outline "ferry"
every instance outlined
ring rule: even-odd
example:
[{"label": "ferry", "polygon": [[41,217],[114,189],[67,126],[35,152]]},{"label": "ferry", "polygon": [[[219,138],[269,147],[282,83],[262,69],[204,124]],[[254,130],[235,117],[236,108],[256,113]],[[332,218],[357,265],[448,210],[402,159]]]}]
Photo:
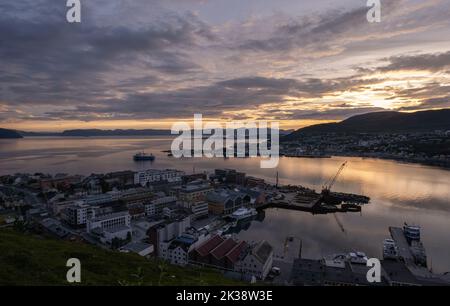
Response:
[{"label": "ferry", "polygon": [[254,216],[258,214],[257,213],[256,209],[252,208],[239,208],[239,209],[235,211],[232,215],[233,218],[237,220],[240,220],[249,218]]},{"label": "ferry", "polygon": [[138,152],[140,153],[136,153],[133,157],[134,161],[153,161],[155,160],[155,156],[153,154],[149,154],[142,152]]}]

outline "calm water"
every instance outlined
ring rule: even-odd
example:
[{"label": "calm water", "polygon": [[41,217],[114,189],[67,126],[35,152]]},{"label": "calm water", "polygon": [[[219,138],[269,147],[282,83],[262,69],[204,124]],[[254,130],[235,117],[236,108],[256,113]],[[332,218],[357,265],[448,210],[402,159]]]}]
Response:
[{"label": "calm water", "polygon": [[[429,261],[436,273],[450,271],[450,171],[424,166],[372,159],[346,158],[350,162],[336,184],[333,190],[364,194],[371,197],[371,203],[363,208],[363,213],[314,216],[307,213],[272,209],[266,211],[264,222],[254,221],[248,229],[239,233],[240,238],[251,240],[266,239],[276,247],[279,253],[283,248],[286,236],[295,236],[303,241],[303,257],[312,258],[338,252],[346,252],[354,250],[363,251],[370,256],[381,257],[381,247],[383,239],[389,237],[388,226],[401,226],[404,221],[421,225],[424,244],[428,251]],[[34,172],[87,174],[129,169],[136,170],[151,168],[177,168],[191,174],[195,166],[195,172],[208,171],[222,167],[237,169],[273,182],[278,170],[281,184],[298,184],[319,189],[324,182],[337,171],[344,158],[321,159],[303,159],[281,158],[278,169],[260,169],[258,159],[172,159],[160,151],[170,149],[170,138],[73,138],[47,137],[45,138],[29,138],[14,140],[0,140],[0,174],[23,172]],[[133,163],[131,156],[140,149],[154,153],[157,157],[154,163]],[[344,227],[343,232],[339,223]]]}]

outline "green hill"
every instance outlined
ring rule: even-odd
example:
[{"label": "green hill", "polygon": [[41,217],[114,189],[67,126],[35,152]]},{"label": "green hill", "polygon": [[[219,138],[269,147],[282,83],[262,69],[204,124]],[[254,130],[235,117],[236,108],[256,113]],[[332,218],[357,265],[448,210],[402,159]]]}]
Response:
[{"label": "green hill", "polygon": [[220,273],[208,269],[185,268],[169,265],[156,260],[149,260],[137,255],[108,251],[89,245],[77,242],[69,242],[44,238],[2,229],[0,233],[0,285],[71,285],[66,282],[66,274],[69,268],[66,267],[66,261],[70,258],[78,258],[81,263],[81,285],[181,285],[185,286],[192,285],[239,285],[240,283],[223,277]]}]

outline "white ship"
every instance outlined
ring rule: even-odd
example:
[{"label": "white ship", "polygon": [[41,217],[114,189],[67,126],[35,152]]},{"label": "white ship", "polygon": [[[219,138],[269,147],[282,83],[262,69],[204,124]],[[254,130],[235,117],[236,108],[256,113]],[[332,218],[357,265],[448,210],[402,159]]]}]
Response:
[{"label": "white ship", "polygon": [[256,209],[252,208],[239,208],[239,209],[235,211],[232,215],[233,218],[237,220],[240,220],[252,217],[253,216],[257,215],[257,213]]},{"label": "white ship", "polygon": [[396,244],[394,240],[392,239],[385,239],[383,243],[383,258],[386,259],[397,259],[398,257],[398,249]]}]

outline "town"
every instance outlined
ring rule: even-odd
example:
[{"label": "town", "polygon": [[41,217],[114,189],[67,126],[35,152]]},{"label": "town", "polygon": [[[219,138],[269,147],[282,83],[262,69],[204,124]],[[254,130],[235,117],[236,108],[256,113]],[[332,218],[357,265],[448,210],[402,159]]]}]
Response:
[{"label": "town", "polygon": [[383,133],[359,133],[335,134],[331,133],[325,134],[312,134],[297,140],[287,140],[283,142],[280,148],[280,155],[291,157],[306,157],[325,158],[333,156],[347,156],[377,158],[389,159],[413,163],[450,168],[449,135],[449,131],[433,131],[435,132]]},{"label": "town", "polygon": [[[225,277],[251,283],[262,282],[284,285],[370,285],[365,278],[367,257],[363,252],[330,255],[321,259],[306,259],[301,256],[301,242],[297,258],[288,263],[263,236],[259,241],[240,240],[233,233],[234,229],[263,215],[266,208],[292,209],[317,214],[348,212],[360,212],[363,206],[369,203],[370,199],[364,196],[333,192],[331,188],[346,164],[344,163],[325,186],[321,193],[301,186],[283,186],[270,184],[259,178],[231,169],[215,169],[213,173],[187,173],[174,169],[150,169],[142,171],[123,171],[85,176],[64,174],[49,175],[41,173],[5,175],[0,177],[0,227],[25,228],[58,239],[88,243],[113,252],[134,253],[149,259],[157,258],[173,265],[182,266],[206,267],[222,272]],[[390,228],[392,239],[387,239],[383,245],[383,272],[382,285],[410,285],[449,284],[448,276],[436,275],[428,270],[425,250],[420,241],[420,228],[405,225],[404,229]],[[284,241],[286,247],[296,239],[291,236]]]}]

